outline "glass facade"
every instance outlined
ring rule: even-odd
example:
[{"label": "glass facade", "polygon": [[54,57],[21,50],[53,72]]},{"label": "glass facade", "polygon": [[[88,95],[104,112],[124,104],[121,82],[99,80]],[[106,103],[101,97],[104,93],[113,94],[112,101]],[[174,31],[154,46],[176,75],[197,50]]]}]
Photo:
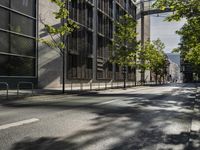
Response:
[{"label": "glass facade", "polygon": [[[114,27],[114,23],[115,19],[118,20],[120,16],[127,13],[131,15],[135,18],[136,16],[136,8],[131,0],[78,0],[74,1],[70,1],[69,4],[70,18],[75,21],[79,23],[80,29],[71,34],[69,38],[68,65],[68,79],[93,79],[93,72],[96,72],[96,79],[99,80],[103,79],[104,80],[111,80],[113,77],[113,65],[109,62],[109,58],[111,54],[110,46],[113,36]],[[121,69],[116,65],[115,79],[119,80],[123,79],[123,75]],[[129,69],[128,79],[133,79],[134,72],[133,69]],[[95,60],[96,67],[95,69],[93,65]],[[95,18],[96,23],[94,24],[92,23]],[[96,42],[96,46],[93,47],[94,42]],[[93,34],[96,32],[98,34]]]},{"label": "glass facade", "polygon": [[14,76],[19,77],[35,77],[36,75],[36,18],[36,0],[1,0],[0,3],[0,60],[0,77],[4,76],[10,77]]},{"label": "glass facade", "polygon": [[73,80],[79,79],[82,80],[88,80],[92,79],[93,71],[92,65],[93,59],[92,60],[93,46],[93,1],[91,0],[90,1],[84,0],[79,0],[75,1],[71,1],[69,2],[69,6],[70,18],[75,21],[78,22],[80,28],[69,36],[69,41],[68,46],[69,44],[67,60],[68,62],[68,66],[67,70],[68,70],[67,74],[67,78]]},{"label": "glass facade", "polygon": [[[115,74],[116,79],[119,80],[123,78],[120,67],[116,66],[115,73],[113,69],[115,65],[112,64],[108,61],[111,54],[110,45],[113,37],[114,25],[114,21],[118,19],[120,15],[128,13],[135,17],[135,6],[131,0],[78,0],[74,1],[68,1],[69,3],[68,7],[71,19],[78,23],[80,28],[69,35],[68,40],[67,67],[67,78],[70,80],[89,80],[93,79],[95,74],[96,79],[100,79],[111,80]],[[33,79],[37,78],[37,43],[36,38],[37,34],[36,27],[37,29],[36,8],[37,0],[0,0],[0,73],[0,79],[4,79],[5,77],[18,78],[23,79],[27,77]],[[131,69],[128,70],[131,74]]]}]

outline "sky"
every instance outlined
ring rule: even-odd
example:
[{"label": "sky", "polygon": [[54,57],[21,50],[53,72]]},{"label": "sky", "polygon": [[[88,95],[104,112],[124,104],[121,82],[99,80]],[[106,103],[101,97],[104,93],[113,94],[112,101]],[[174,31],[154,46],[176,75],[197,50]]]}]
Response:
[{"label": "sky", "polygon": [[171,53],[171,52],[173,49],[178,47],[178,44],[180,40],[180,38],[175,32],[175,31],[180,29],[183,25],[184,24],[184,20],[183,20],[179,22],[170,22],[164,21],[164,20],[167,15],[167,13],[162,13],[164,14],[159,14],[159,16],[155,15],[151,15],[151,40],[157,40],[155,39],[160,38],[161,40],[165,45],[165,53]]}]

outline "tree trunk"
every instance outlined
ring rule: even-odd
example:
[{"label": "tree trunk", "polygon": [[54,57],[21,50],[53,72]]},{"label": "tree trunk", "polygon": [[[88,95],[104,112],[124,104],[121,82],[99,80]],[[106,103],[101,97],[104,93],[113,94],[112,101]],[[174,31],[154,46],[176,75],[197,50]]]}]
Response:
[{"label": "tree trunk", "polygon": [[135,77],[134,81],[135,79],[135,86],[137,86],[137,80],[136,71],[136,67],[134,71],[135,72],[134,79]]},{"label": "tree trunk", "polygon": [[155,77],[156,81],[156,86],[158,82],[157,76],[158,76],[156,72],[156,79]]},{"label": "tree trunk", "polygon": [[124,65],[123,70],[123,75],[124,85],[124,89],[126,89],[126,67]]},{"label": "tree trunk", "polygon": [[63,74],[62,79],[62,85],[63,83],[62,88],[62,92],[64,95],[65,91],[65,81],[66,77],[65,79],[66,72],[65,74],[65,69],[66,65],[65,67],[66,62],[66,58],[65,51],[63,51],[63,59],[62,66],[63,64],[62,68],[63,66],[62,70]]},{"label": "tree trunk", "polygon": [[163,75],[163,84],[165,84],[165,75]]}]

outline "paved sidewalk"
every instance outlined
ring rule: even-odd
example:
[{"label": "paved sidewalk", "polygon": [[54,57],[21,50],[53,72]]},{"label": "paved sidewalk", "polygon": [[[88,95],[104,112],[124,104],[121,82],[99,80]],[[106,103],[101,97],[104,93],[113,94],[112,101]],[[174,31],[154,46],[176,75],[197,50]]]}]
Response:
[{"label": "paved sidewalk", "polygon": [[[61,88],[50,88],[48,89],[34,89],[33,91],[30,89],[24,90],[19,90],[19,94],[17,90],[18,89],[10,90],[8,92],[8,98],[7,95],[7,91],[5,90],[0,90],[0,100],[6,100],[21,99],[34,97],[41,96],[59,95],[63,95],[62,90]],[[105,88],[104,85],[99,88],[90,90],[91,89],[85,89],[85,88],[81,90],[79,89],[70,90],[67,88],[66,87],[65,95],[83,95],[81,94],[88,95],[108,92],[117,93],[123,89],[122,86],[121,86],[110,88],[109,87]],[[126,91],[126,92],[130,90],[144,88],[146,88],[151,87],[146,85],[147,86],[127,86]]]},{"label": "paved sidewalk", "polygon": [[[82,82],[80,83],[76,83],[66,84],[66,86],[65,90],[67,94],[75,94],[86,93],[84,94],[93,93],[99,91],[105,91],[115,89],[123,89],[123,82],[99,82],[95,83],[85,82],[86,83]],[[7,92],[6,88],[2,88],[1,86],[0,91],[0,100],[5,99],[15,99],[23,97],[29,97],[33,95],[50,95],[61,94],[62,92],[61,86],[60,88],[56,88],[38,89],[34,89],[32,92],[32,89],[26,89],[28,90],[20,89],[19,88],[19,92],[17,89],[13,90],[8,89],[8,98],[7,96]],[[142,87],[138,81],[137,85],[136,87],[134,82],[128,82],[126,83],[127,89],[134,88]],[[144,86],[146,87],[150,86],[155,85],[152,81],[151,83],[148,83]]]},{"label": "paved sidewalk", "polygon": [[105,94],[124,94],[124,92],[129,93],[129,92],[138,91],[145,89],[151,89],[151,87],[147,86],[138,86],[136,87],[130,87],[125,90],[124,90],[121,88],[113,89],[101,90],[95,91],[97,90],[87,91],[66,91],[65,95],[64,93],[63,95],[61,89],[35,89],[33,95],[30,90],[21,90],[18,96],[17,94],[17,90],[11,90],[10,89],[8,99],[6,96],[5,92],[3,91],[0,92],[0,104],[13,103],[19,103],[23,102],[27,103],[38,102],[56,102],[70,100],[77,99],[81,98],[78,96],[82,96],[97,97],[99,93],[100,95]]}]

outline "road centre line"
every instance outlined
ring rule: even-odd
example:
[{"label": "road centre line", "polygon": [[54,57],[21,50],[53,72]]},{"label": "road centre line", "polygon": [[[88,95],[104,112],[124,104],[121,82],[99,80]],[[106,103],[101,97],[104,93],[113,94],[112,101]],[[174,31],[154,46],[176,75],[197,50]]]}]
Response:
[{"label": "road centre line", "polygon": [[116,99],[108,101],[95,104],[93,105],[98,106],[99,106],[112,103],[114,102],[126,100],[132,99],[134,98],[124,98],[120,99]]},{"label": "road centre line", "polygon": [[12,123],[3,125],[0,125],[0,130],[8,129],[8,128],[20,126],[27,124],[34,123],[34,122],[38,122],[40,120],[36,118],[32,118],[30,119],[24,120]]},{"label": "road centre line", "polygon": [[98,106],[99,106],[107,104],[121,100],[119,99],[115,99],[113,100],[108,101],[95,104],[93,105]]}]

